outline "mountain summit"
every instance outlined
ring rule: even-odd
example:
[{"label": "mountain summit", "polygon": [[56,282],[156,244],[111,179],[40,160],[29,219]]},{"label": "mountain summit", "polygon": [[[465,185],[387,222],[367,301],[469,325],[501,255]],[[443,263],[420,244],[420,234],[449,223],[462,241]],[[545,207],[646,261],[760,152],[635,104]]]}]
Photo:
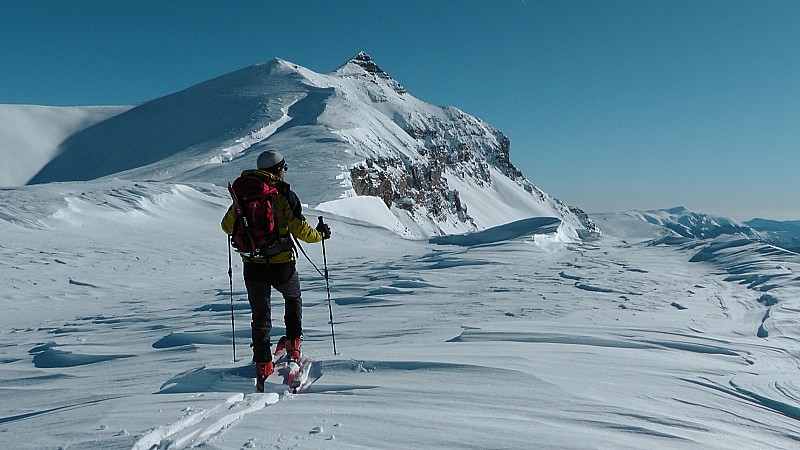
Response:
[{"label": "mountain summit", "polygon": [[369,55],[362,51],[361,51],[347,63],[353,63],[363,68],[368,72],[378,74],[384,78],[388,78],[388,74],[381,70],[378,66],[372,59]]},{"label": "mountain summit", "polygon": [[256,156],[265,149],[279,149],[293,168],[289,177],[301,198],[320,209],[363,219],[364,197],[378,198],[395,222],[394,230],[414,236],[457,233],[480,230],[531,217],[557,217],[564,225],[563,232],[573,237],[599,231],[582,211],[567,206],[535,187],[510,161],[510,139],[489,124],[454,107],[438,107],[415,98],[362,51],[334,71],[324,75],[279,58],[230,73],[167,96],[150,101],[73,134],[61,144],[58,155],[33,178],[30,183],[92,179],[108,176],[126,179],[183,182],[208,182],[224,186],[244,169],[255,167]]},{"label": "mountain summit", "polygon": [[373,78],[378,78],[382,79],[394,89],[400,95],[408,93],[403,86],[394,80],[374,62],[370,56],[366,52],[361,51],[344,65],[335,71],[333,75],[346,76],[356,76],[361,73],[361,70]]}]

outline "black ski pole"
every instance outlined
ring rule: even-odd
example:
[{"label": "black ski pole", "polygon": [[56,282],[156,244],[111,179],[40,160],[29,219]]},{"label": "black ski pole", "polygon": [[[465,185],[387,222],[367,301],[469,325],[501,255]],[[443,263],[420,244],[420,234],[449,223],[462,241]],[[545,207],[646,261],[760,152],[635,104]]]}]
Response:
[{"label": "black ski pole", "polygon": [[233,357],[233,361],[236,362],[236,353],[235,336],[234,313],[233,298],[232,275],[232,266],[231,247],[230,238],[229,236],[228,243],[229,268],[228,272],[230,284],[230,294],[231,316],[232,338]]},{"label": "black ski pole", "polygon": [[[323,257],[324,271],[324,277],[326,282],[327,298],[329,309],[329,315],[334,355],[337,355],[335,339],[334,322],[332,311],[332,305],[330,291],[329,278],[328,273],[326,253],[325,244],[325,239],[323,239],[322,242]],[[319,224],[324,224],[322,216],[318,216]]]}]

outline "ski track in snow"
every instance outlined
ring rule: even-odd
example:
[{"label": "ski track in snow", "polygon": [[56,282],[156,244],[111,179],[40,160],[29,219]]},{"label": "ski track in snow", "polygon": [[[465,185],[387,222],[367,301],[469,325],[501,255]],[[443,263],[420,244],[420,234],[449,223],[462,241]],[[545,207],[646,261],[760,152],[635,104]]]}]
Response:
[{"label": "ski track in snow", "polygon": [[230,397],[223,403],[206,410],[196,411],[187,411],[185,416],[173,423],[161,426],[138,439],[133,445],[132,450],[146,450],[154,448],[162,448],[179,449],[202,446],[215,436],[223,431],[245,415],[259,411],[269,405],[277,403],[279,399],[278,395],[274,393],[267,394],[238,394]]},{"label": "ski track in snow", "polygon": [[[788,448],[800,440],[800,386],[795,377],[800,358],[792,317],[800,311],[791,283],[766,290],[751,275],[777,267],[762,258],[749,263],[722,243],[704,251],[705,262],[687,263],[704,249],[695,246],[628,244],[608,236],[590,243],[546,245],[522,233],[487,245],[486,234],[473,246],[466,237],[443,244],[404,240],[384,230],[329,217],[336,238],[327,242],[339,356],[331,354],[325,281],[304,260],[298,263],[304,286],[306,353],[318,359],[323,377],[304,394],[254,393],[249,350],[249,312],[238,260],[234,262],[233,312],[236,318],[236,361],[231,361],[230,298],[226,248],[217,224],[227,204],[223,194],[207,195],[193,189],[141,184],[104,206],[90,189],[69,195],[82,201],[42,204],[43,214],[27,204],[29,214],[0,223],[5,238],[0,248],[0,278],[11,294],[2,318],[0,444],[7,448],[273,448],[410,447],[452,448],[479,447],[522,448],[535,441],[543,448]],[[176,217],[165,213],[171,207],[187,213]],[[273,336],[285,333],[278,318]],[[188,237],[173,231],[189,228]]]}]

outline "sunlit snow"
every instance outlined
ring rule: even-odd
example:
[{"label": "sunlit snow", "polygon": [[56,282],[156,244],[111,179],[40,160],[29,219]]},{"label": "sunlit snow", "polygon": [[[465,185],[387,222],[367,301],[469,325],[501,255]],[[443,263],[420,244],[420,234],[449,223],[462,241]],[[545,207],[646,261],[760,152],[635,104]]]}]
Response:
[{"label": "sunlit snow", "polygon": [[[234,148],[247,132],[180,158],[168,156],[143,169],[131,168],[122,176],[0,189],[0,305],[0,447],[9,449],[354,448],[726,448],[793,449],[800,441],[800,325],[800,255],[742,235],[682,236],[668,224],[710,224],[705,220],[685,222],[686,211],[594,215],[604,234],[586,240],[531,202],[509,181],[501,179],[487,192],[467,183],[458,186],[472,213],[490,225],[471,235],[456,232],[428,239],[432,230],[404,211],[391,211],[381,200],[343,195],[342,166],[359,159],[353,154],[332,158],[302,140],[320,137],[301,124],[286,132],[292,111],[275,107],[271,124],[253,123],[258,133]],[[322,215],[334,233],[325,243],[338,354],[333,354],[326,282],[301,255],[298,263],[304,292],[305,354],[317,360],[321,377],[304,393],[294,395],[275,385],[263,395],[255,392],[249,340],[249,307],[241,277],[241,263],[234,254],[232,286],[228,274],[228,244],[218,224],[230,202],[224,183],[252,164],[260,149],[285,144],[289,181],[306,204],[304,214],[313,223]],[[303,246],[318,267],[324,265],[320,244]],[[281,302],[276,301],[274,336],[283,334]]]}]

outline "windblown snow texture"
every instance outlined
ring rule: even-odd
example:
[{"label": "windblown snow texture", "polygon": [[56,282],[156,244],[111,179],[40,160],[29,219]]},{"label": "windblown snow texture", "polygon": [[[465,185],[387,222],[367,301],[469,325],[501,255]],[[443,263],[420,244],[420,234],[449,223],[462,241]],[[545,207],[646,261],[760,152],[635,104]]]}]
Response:
[{"label": "windblown snow texture", "polygon": [[[0,443],[6,448],[187,448],[193,446],[235,449],[263,446],[316,448],[347,447],[525,448],[533,441],[543,448],[791,448],[799,435],[796,370],[799,263],[795,254],[739,237],[686,238],[630,215],[601,215],[607,233],[592,241],[565,242],[545,219],[518,222],[471,235],[410,240],[380,226],[325,212],[334,235],[326,242],[339,355],[332,355],[325,280],[301,259],[298,268],[304,278],[305,353],[315,358],[322,377],[301,395],[280,390],[254,394],[254,369],[249,360],[249,307],[240,277],[242,263],[234,259],[233,299],[238,360],[231,361],[230,295],[225,244],[218,222],[229,203],[224,187],[105,179],[93,182],[57,183],[0,191],[0,232],[6,239],[0,247],[0,279],[8,291],[0,323],[2,329]],[[319,264],[319,247],[306,247]],[[286,330],[277,325],[275,339]]]},{"label": "windblown snow texture", "polygon": [[[773,238],[791,227],[759,223],[744,224],[683,209],[594,215],[604,234],[590,233],[582,214],[538,190],[502,161],[507,145],[488,125],[453,108],[436,108],[415,99],[364,54],[324,76],[281,60],[243,70],[145,104],[100,118],[61,121],[38,149],[76,127],[52,167],[43,169],[36,185],[0,189],[0,305],[0,448],[213,449],[272,448],[652,448],[787,449],[800,442],[800,385],[797,381],[800,327],[800,259]],[[250,316],[240,260],[232,258],[232,279],[228,275],[228,242],[218,225],[230,202],[226,186],[266,148],[279,148],[289,162],[288,180],[303,200],[305,217],[324,216],[334,235],[326,243],[331,305],[325,280],[303,258],[297,262],[303,282],[305,353],[319,363],[313,376],[324,375],[304,393],[254,393],[254,369],[249,359]],[[446,166],[436,163],[466,131],[473,136]],[[32,159],[19,167],[36,167],[48,152],[19,152],[12,160]],[[282,336],[280,300],[276,298],[274,337]],[[329,305],[333,312],[338,354],[332,352]],[[318,244],[304,247],[319,266],[322,255]],[[376,189],[375,196],[356,195],[356,189]],[[474,149],[486,145],[477,169]],[[427,210],[431,199],[442,200],[438,211]],[[402,188],[405,172],[417,179]],[[185,103],[201,111],[179,109]]]}]

